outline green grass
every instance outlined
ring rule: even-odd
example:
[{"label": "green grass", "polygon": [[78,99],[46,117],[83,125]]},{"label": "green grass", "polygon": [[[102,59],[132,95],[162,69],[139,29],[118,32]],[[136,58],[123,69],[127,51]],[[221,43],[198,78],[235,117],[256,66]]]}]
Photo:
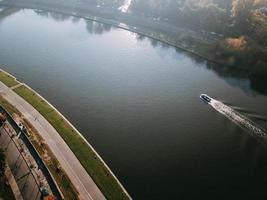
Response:
[{"label": "green grass", "polygon": [[17,80],[11,76],[0,70],[0,81],[2,82],[9,87],[11,87],[16,85],[20,82],[15,81]]},{"label": "green grass", "polygon": [[57,131],[65,141],[70,148],[93,179],[100,189],[103,192],[107,199],[114,200],[124,200],[129,199],[120,186],[101,161],[94,152],[72,127],[52,108],[41,98],[33,91],[24,86],[21,86],[13,90],[27,101],[41,113]]}]

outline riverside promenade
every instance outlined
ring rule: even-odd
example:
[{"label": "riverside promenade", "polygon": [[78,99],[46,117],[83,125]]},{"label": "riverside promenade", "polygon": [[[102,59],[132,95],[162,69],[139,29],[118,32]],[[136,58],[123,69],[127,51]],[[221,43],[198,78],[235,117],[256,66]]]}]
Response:
[{"label": "riverside promenade", "polygon": [[79,198],[83,200],[102,200],[106,199],[95,183],[86,171],[74,154],[59,134],[49,122],[31,105],[18,95],[10,88],[1,82],[0,83],[0,93],[6,100],[17,108],[27,120],[29,120],[36,129],[40,135],[44,138],[47,144],[51,149],[68,176],[74,185],[77,189],[79,193]]}]

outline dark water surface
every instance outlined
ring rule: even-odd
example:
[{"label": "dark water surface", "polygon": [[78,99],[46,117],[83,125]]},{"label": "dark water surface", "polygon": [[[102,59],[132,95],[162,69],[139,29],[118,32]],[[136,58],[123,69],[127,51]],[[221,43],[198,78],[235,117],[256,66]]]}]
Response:
[{"label": "dark water surface", "polygon": [[85,136],[107,163],[134,199],[267,199],[267,145],[251,136],[200,100],[198,95],[205,93],[236,108],[267,129],[267,97],[252,90],[249,81],[243,77],[218,75],[215,69],[208,67],[205,61],[193,58],[185,53],[157,42],[130,32],[98,23],[52,13],[38,12],[30,10],[23,10],[0,17],[0,66],[28,84],[42,95],[64,114]]}]

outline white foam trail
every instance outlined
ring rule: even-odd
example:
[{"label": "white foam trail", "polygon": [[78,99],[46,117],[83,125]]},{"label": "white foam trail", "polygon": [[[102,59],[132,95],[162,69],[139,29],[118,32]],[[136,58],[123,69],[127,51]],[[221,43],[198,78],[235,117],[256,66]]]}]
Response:
[{"label": "white foam trail", "polygon": [[233,109],[226,105],[221,102],[214,99],[211,99],[210,103],[209,104],[216,110],[241,127],[247,129],[255,135],[261,137],[267,137],[267,135],[264,130],[257,125],[253,122]]}]

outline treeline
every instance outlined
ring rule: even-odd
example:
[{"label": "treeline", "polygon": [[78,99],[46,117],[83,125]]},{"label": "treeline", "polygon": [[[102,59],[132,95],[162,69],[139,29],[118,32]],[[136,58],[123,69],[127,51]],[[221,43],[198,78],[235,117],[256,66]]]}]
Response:
[{"label": "treeline", "polygon": [[212,52],[214,52],[214,59],[231,66],[232,67],[236,67],[244,69],[248,71],[250,76],[257,77],[267,83],[267,6],[266,8],[267,2],[266,0],[233,0],[231,10],[231,15],[230,28],[227,30],[232,30],[227,33],[224,40],[216,44]]},{"label": "treeline", "polygon": [[237,37],[241,35],[249,36],[258,41],[267,44],[267,0],[175,0],[151,0],[147,1],[139,0],[133,0],[129,10],[134,14],[138,14],[161,21],[168,22],[174,25],[181,25],[189,27],[192,29],[213,32],[224,35],[226,37]]}]

